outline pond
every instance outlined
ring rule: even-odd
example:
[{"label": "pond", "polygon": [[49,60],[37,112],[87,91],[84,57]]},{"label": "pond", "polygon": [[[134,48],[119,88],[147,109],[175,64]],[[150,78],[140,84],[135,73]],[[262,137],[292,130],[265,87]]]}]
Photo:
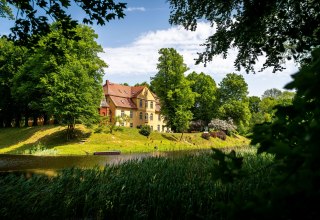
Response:
[{"label": "pond", "polygon": [[0,172],[27,171],[37,173],[45,173],[50,174],[50,171],[54,173],[58,170],[66,168],[74,167],[85,168],[91,168],[97,166],[101,168],[107,165],[119,164],[129,160],[146,158],[147,157],[157,157],[161,156],[168,157],[175,157],[188,154],[193,154],[198,153],[203,151],[173,151],[169,152],[163,152],[141,153],[124,154],[116,155],[107,155],[101,156],[95,155],[73,156],[42,156],[24,155],[20,155],[0,154]]}]

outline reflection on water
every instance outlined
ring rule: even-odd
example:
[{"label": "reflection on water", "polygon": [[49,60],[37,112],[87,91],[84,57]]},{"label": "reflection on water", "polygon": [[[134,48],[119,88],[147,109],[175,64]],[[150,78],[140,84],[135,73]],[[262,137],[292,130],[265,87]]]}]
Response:
[{"label": "reflection on water", "polygon": [[170,157],[174,157],[192,153],[193,154],[200,151],[174,151],[170,152],[158,152],[146,153],[124,154],[119,155],[97,156],[90,155],[84,156],[43,156],[21,155],[16,155],[0,154],[0,172],[21,171],[26,171],[34,173],[42,173],[50,176],[55,175],[56,171],[64,168],[77,167],[84,168],[88,168],[97,166],[101,168],[105,167],[107,165],[112,165],[122,163],[129,160],[146,158],[147,157],[157,157],[161,156]]}]

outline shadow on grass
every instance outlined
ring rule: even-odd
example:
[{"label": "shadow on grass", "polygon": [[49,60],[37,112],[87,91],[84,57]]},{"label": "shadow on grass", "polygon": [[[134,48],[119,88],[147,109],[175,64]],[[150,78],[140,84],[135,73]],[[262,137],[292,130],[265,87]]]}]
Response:
[{"label": "shadow on grass", "polygon": [[52,126],[48,125],[50,126],[39,126],[20,128],[0,128],[0,149],[10,147],[19,143],[27,140],[31,137],[37,132],[41,130],[54,128],[54,126]]},{"label": "shadow on grass", "polygon": [[162,137],[168,140],[173,141],[179,141],[179,139],[173,135],[165,134],[161,134]]},{"label": "shadow on grass", "polygon": [[36,149],[37,147],[41,147],[42,150],[46,150],[51,149],[57,146],[70,144],[79,143],[84,140],[90,137],[91,136],[91,132],[84,132],[79,129],[75,129],[75,136],[72,140],[67,140],[67,135],[66,133],[67,129],[57,131],[51,134],[45,136],[32,143],[25,144],[20,147],[17,149],[8,152],[6,153],[13,154],[22,154],[26,152],[28,150]]}]

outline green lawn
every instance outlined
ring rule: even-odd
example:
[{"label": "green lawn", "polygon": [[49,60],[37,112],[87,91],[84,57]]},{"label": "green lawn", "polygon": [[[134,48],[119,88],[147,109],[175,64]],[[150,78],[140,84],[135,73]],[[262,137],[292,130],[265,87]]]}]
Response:
[{"label": "green lawn", "polygon": [[77,125],[76,138],[71,141],[66,141],[65,131],[66,127],[52,126],[42,126],[27,128],[14,128],[0,129],[0,153],[21,154],[31,154],[70,155],[80,155],[91,154],[96,151],[119,150],[123,153],[138,152],[150,152],[155,151],[155,147],[159,151],[188,150],[198,149],[221,148],[225,147],[246,146],[249,144],[249,140],[241,136],[233,137],[229,137],[224,141],[217,138],[212,138],[208,140],[201,138],[201,133],[187,133],[183,135],[183,138],[180,142],[180,134],[152,132],[148,138],[138,133],[138,129],[132,128],[121,128],[121,130],[114,131],[113,134],[107,133],[94,133],[94,129],[88,129],[81,125]]}]

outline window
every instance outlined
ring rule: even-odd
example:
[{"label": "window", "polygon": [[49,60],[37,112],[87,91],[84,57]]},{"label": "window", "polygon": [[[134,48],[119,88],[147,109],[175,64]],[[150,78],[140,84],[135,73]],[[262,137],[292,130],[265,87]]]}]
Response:
[{"label": "window", "polygon": [[133,123],[130,123],[130,127],[132,128],[133,127]]},{"label": "window", "polygon": [[151,130],[152,132],[153,130],[153,126],[150,126]]},{"label": "window", "polygon": [[146,99],[145,104],[145,108],[148,108],[148,101]]},{"label": "window", "polygon": [[133,112],[134,111],[130,110],[130,118],[133,118]]},{"label": "window", "polygon": [[153,113],[151,113],[150,115],[150,119],[152,122],[153,118]]},{"label": "window", "polygon": [[153,109],[153,102],[151,100],[150,104],[150,108]]},{"label": "window", "polygon": [[121,122],[121,126],[124,126],[124,122]]},{"label": "window", "polygon": [[148,113],[145,113],[145,120],[148,120]]},{"label": "window", "polygon": [[162,132],[164,132],[165,128],[164,124],[163,126],[162,124]]},{"label": "window", "polygon": [[161,116],[162,115],[158,114],[158,121],[161,121]]},{"label": "window", "polygon": [[160,125],[157,125],[157,131],[161,132],[160,131]]},{"label": "window", "polygon": [[141,111],[139,115],[140,120],[142,120],[143,116],[143,113]]},{"label": "window", "polygon": [[138,105],[142,108],[143,103],[142,105],[142,99],[140,99],[140,104]]},{"label": "window", "polygon": [[124,110],[121,110],[121,117],[124,117],[125,113],[124,115]]}]

